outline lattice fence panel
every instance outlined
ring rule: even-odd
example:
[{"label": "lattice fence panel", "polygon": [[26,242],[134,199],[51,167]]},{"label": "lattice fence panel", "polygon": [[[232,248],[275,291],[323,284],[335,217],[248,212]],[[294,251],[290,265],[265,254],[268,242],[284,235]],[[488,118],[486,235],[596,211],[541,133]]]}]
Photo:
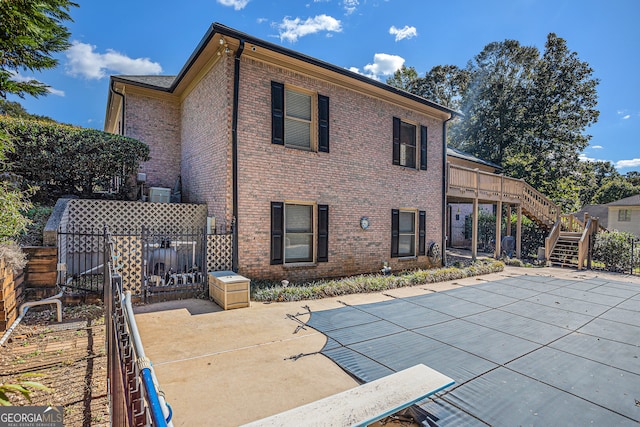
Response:
[{"label": "lattice fence panel", "polygon": [[76,232],[89,232],[93,230],[102,231],[102,227],[106,224],[111,232],[140,232],[143,225],[156,230],[163,230],[167,232],[176,232],[189,228],[202,228],[206,225],[207,205],[158,203],[123,201],[101,200],[73,199],[68,202],[67,208],[68,216],[68,227]]},{"label": "lattice fence panel", "polygon": [[122,276],[122,285],[124,291],[128,290],[137,295],[142,294],[142,241],[140,236],[113,236],[114,247],[114,251],[116,258],[114,262],[117,272]]},{"label": "lattice fence panel", "polygon": [[226,235],[207,235],[207,271],[223,271],[232,269],[232,250],[233,242],[231,233]]}]

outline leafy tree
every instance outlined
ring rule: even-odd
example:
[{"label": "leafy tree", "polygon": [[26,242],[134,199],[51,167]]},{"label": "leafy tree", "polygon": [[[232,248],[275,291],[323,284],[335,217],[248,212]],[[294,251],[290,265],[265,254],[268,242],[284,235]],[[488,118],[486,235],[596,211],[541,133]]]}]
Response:
[{"label": "leafy tree", "polygon": [[625,176],[625,177],[632,185],[640,187],[640,172],[636,171],[629,171]]},{"label": "leafy tree", "polygon": [[54,122],[56,121],[49,117],[45,116],[31,114],[27,112],[25,108],[18,102],[4,100],[0,98],[0,115],[6,115],[11,117],[28,119],[31,120],[40,120],[45,121]]},{"label": "leafy tree", "polygon": [[8,154],[9,171],[21,176],[27,185],[39,186],[38,199],[50,199],[65,194],[74,194],[90,198],[96,189],[108,188],[113,178],[117,177],[123,184],[120,188],[120,197],[125,198],[131,187],[126,182],[137,171],[140,162],[148,160],[149,149],[147,145],[134,139],[95,130],[53,123],[24,120],[0,116],[0,128],[12,136],[16,149]]},{"label": "leafy tree", "polygon": [[434,67],[426,73],[424,77],[419,77],[410,82],[408,86],[411,92],[438,103],[446,107],[456,110],[460,108],[461,97],[469,83],[470,74],[466,69],[461,69],[454,65],[447,65],[441,66],[439,65]]},{"label": "leafy tree", "polygon": [[388,85],[393,86],[406,91],[412,92],[411,87],[412,82],[418,77],[418,74],[414,67],[407,67],[403,64],[402,67],[394,72],[393,76],[389,77],[386,82]]},{"label": "leafy tree", "polygon": [[569,51],[564,40],[552,33],[548,36],[543,55],[534,47],[523,46],[513,40],[491,43],[469,63],[470,81],[462,96],[461,109],[466,117],[451,128],[452,145],[485,159],[503,165],[505,174],[524,179],[533,186],[568,209],[579,206],[579,154],[587,145],[590,137],[583,132],[598,119],[596,87],[599,81],[592,76],[593,71],[586,62],[579,60],[576,53]]},{"label": "leafy tree", "polygon": [[638,194],[640,194],[640,187],[633,186],[632,183],[619,177],[615,179],[609,180],[596,191],[592,201],[595,204],[605,204]]},{"label": "leafy tree", "polygon": [[526,113],[527,91],[531,84],[531,73],[539,52],[535,47],[525,47],[515,40],[489,43],[469,64],[467,69],[471,78],[461,101],[461,111],[465,114],[465,118],[451,128],[452,145],[486,160],[503,165],[507,157],[520,151],[516,145],[522,141],[522,136],[527,130]]},{"label": "leafy tree", "polygon": [[48,91],[47,85],[34,79],[23,81],[15,77],[20,70],[40,71],[53,68],[58,64],[58,60],[53,58],[53,54],[66,50],[70,45],[68,40],[70,33],[63,23],[71,20],[69,13],[71,7],[78,5],[68,0],[1,0],[0,8],[0,98],[6,98],[6,94],[14,94],[22,97],[26,94],[36,96],[45,95]]},{"label": "leafy tree", "polygon": [[587,204],[597,204],[593,201],[595,194],[599,188],[612,179],[619,179],[620,175],[617,171],[612,163],[608,161],[580,161],[577,166],[578,168],[576,172],[578,176],[577,180],[579,184],[579,205],[581,207]]}]

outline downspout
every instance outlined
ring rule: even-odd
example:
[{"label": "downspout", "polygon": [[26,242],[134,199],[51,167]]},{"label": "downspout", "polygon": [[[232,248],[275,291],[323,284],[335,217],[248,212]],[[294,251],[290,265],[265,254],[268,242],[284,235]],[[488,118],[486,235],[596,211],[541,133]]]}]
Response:
[{"label": "downspout", "polygon": [[446,266],[447,230],[447,226],[446,228],[447,220],[446,216],[447,208],[447,158],[447,123],[454,118],[453,113],[448,119],[444,120],[443,125],[442,133],[443,155],[442,202],[442,241],[441,245],[442,261],[443,266]]},{"label": "downspout", "polygon": [[125,124],[125,98],[124,94],[116,91],[115,88],[115,82],[113,79],[111,82],[110,88],[111,92],[115,94],[120,96],[122,100],[122,108],[121,115],[120,130],[119,128],[120,135],[124,136]]},{"label": "downspout", "polygon": [[240,58],[244,49],[244,40],[240,39],[238,48],[235,53],[234,74],[234,87],[233,96],[232,119],[232,194],[233,226],[232,271],[238,272],[238,181],[238,142],[237,138],[238,116],[239,89],[240,71]]}]

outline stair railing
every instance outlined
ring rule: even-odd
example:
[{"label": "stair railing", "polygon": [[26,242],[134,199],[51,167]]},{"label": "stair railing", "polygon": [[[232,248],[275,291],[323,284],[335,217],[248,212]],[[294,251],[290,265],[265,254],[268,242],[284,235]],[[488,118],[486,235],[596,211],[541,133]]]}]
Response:
[{"label": "stair railing", "polygon": [[548,261],[559,238],[562,225],[562,217],[556,221],[549,234],[545,239],[545,259]]},{"label": "stair railing", "polygon": [[582,269],[584,266],[584,262],[587,261],[587,267],[591,269],[590,264],[589,252],[591,236],[596,234],[600,229],[599,221],[598,218],[594,218],[589,216],[585,213],[585,224],[584,229],[578,244],[579,248],[578,259],[578,270]]}]

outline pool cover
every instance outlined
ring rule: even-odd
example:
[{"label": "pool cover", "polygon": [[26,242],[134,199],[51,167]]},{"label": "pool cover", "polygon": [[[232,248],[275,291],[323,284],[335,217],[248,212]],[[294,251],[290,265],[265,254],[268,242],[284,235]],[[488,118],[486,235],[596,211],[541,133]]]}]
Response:
[{"label": "pool cover", "polygon": [[577,425],[638,426],[640,422],[640,285],[599,278],[572,280],[538,276],[520,276],[434,293],[312,313],[308,324],[328,337],[322,352],[358,380],[368,382],[419,363],[424,364],[454,379],[456,385],[418,404],[427,414],[430,426],[519,425],[564,426]]}]

